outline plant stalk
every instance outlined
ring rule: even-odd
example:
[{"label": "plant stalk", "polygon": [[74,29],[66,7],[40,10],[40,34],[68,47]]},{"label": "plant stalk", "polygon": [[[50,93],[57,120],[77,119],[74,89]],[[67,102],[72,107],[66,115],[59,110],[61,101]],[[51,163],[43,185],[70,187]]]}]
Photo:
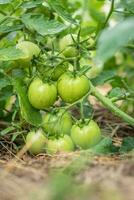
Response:
[{"label": "plant stalk", "polygon": [[133,118],[121,110],[116,106],[112,102],[111,100],[104,96],[95,88],[91,82],[90,81],[91,93],[91,94],[97,98],[103,105],[116,115],[121,118],[126,122],[131,125],[134,126],[134,118]]}]

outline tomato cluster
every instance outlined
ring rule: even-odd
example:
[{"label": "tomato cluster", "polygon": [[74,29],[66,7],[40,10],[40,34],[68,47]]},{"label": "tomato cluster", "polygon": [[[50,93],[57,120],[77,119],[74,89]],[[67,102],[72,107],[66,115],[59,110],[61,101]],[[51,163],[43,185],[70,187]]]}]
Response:
[{"label": "tomato cluster", "polygon": [[[28,98],[30,103],[34,108],[42,111],[42,123],[40,129],[31,131],[27,134],[26,141],[26,146],[31,154],[36,154],[40,153],[45,152],[52,154],[60,152],[70,152],[77,148],[83,149],[87,149],[95,145],[100,141],[101,137],[101,132],[99,127],[96,122],[90,119],[87,119],[83,121],[79,120],[75,123],[72,117],[66,106],[75,104],[81,100],[90,90],[90,85],[87,76],[76,71],[72,71],[68,69],[68,64],[57,60],[57,55],[51,54],[51,52],[47,52],[47,54],[42,54],[39,61],[43,59],[45,61],[44,65],[39,64],[37,73],[28,86]],[[31,62],[33,58],[39,56],[40,52],[40,48],[32,42],[24,41],[17,44],[17,48],[23,51],[26,57],[23,61],[26,63]],[[61,39],[59,47],[61,51],[65,49],[63,52],[62,59],[71,57],[75,57],[77,54],[77,50],[75,46],[72,46],[73,42],[73,38],[72,37],[76,38],[75,34],[74,36],[67,36]],[[62,102],[65,106],[61,107],[56,105],[56,103]],[[66,41],[68,41],[68,49],[67,46]],[[55,63],[55,66],[52,64]]]},{"label": "tomato cluster", "polygon": [[[63,119],[60,120],[59,116],[49,116],[50,118],[50,123],[48,120],[48,115],[43,121],[43,126],[44,132],[42,129],[35,132],[36,131],[29,132],[26,138],[26,145],[31,153],[34,154],[38,154],[44,152],[46,152],[52,154],[60,152],[70,152],[74,150],[76,148],[83,149],[87,149],[92,147],[99,143],[101,139],[101,132],[99,127],[96,122],[92,120],[87,123],[81,124],[72,124],[71,118],[67,116],[67,119],[63,114]],[[47,133],[49,133],[52,135],[47,135]],[[68,113],[64,114],[68,116]]]}]

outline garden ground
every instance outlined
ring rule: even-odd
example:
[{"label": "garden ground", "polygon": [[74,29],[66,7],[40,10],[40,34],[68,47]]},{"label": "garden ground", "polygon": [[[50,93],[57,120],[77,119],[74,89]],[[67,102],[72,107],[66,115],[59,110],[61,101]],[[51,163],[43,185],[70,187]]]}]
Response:
[{"label": "garden ground", "polygon": [[[94,156],[78,151],[67,154],[62,154],[53,156],[41,154],[35,157],[32,157],[27,154],[22,155],[21,158],[15,156],[9,147],[11,146],[5,143],[1,143],[0,162],[0,200],[29,200],[60,199],[92,199],[96,200],[100,199],[107,200],[133,200],[134,192],[134,153],[132,152],[121,155]],[[96,111],[96,119],[101,125],[104,134],[109,134],[114,137],[113,141],[115,145],[119,146],[123,137],[126,136],[133,136],[134,132],[133,128],[123,123],[108,112],[101,108]],[[103,117],[99,114],[103,112]]]}]

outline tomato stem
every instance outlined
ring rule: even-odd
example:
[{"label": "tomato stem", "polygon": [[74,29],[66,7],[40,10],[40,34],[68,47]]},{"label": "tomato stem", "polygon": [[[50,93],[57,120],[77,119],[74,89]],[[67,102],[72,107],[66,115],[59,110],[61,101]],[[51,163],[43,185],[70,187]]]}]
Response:
[{"label": "tomato stem", "polygon": [[82,100],[80,103],[80,111],[82,123],[84,123],[85,122],[84,117],[83,102]]},{"label": "tomato stem", "polygon": [[106,27],[107,24],[114,10],[114,6],[115,0],[112,0],[111,2],[111,6],[107,17],[104,24],[103,28]]},{"label": "tomato stem", "polygon": [[92,95],[96,97],[103,105],[116,115],[121,118],[126,122],[131,125],[134,126],[134,118],[133,118],[121,110],[116,106],[114,104],[110,99],[104,96],[95,88],[91,82],[90,83],[91,91]]}]

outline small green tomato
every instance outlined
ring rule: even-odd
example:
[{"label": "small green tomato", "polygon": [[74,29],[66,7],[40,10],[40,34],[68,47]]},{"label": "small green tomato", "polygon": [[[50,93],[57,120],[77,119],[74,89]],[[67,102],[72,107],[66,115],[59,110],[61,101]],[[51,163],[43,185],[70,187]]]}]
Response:
[{"label": "small green tomato", "polygon": [[72,120],[71,114],[63,109],[59,110],[58,112],[54,113],[48,113],[43,115],[43,127],[44,131],[50,135],[55,135],[66,134],[70,134],[70,133],[72,126],[73,121]]},{"label": "small green tomato", "polygon": [[38,56],[40,52],[40,48],[35,44],[29,41],[23,41],[19,42],[16,46],[16,48],[21,50],[26,56],[26,58],[25,59],[21,59],[21,61],[28,62],[30,62],[32,60],[33,56],[37,57]]},{"label": "small green tomato", "polygon": [[46,137],[41,129],[40,128],[37,132],[33,131],[29,132],[26,138],[26,145],[30,153],[36,155],[40,153],[46,152],[45,151],[46,147],[45,147],[47,142],[47,138]]},{"label": "small green tomato", "polygon": [[76,50],[75,46],[70,46],[74,44],[74,42],[72,38],[72,36],[73,36],[76,41],[77,35],[74,35],[70,36],[72,35],[67,35],[65,36],[64,37],[60,39],[59,45],[60,51],[63,51],[63,54],[64,56],[70,58],[68,57],[73,57],[77,56],[77,48]]},{"label": "small green tomato", "polygon": [[71,136],[65,135],[63,136],[65,137],[61,137],[58,139],[50,140],[52,139],[48,140],[47,147],[47,153],[52,154],[64,152],[72,152],[74,149],[74,145],[71,138],[69,137]]}]

